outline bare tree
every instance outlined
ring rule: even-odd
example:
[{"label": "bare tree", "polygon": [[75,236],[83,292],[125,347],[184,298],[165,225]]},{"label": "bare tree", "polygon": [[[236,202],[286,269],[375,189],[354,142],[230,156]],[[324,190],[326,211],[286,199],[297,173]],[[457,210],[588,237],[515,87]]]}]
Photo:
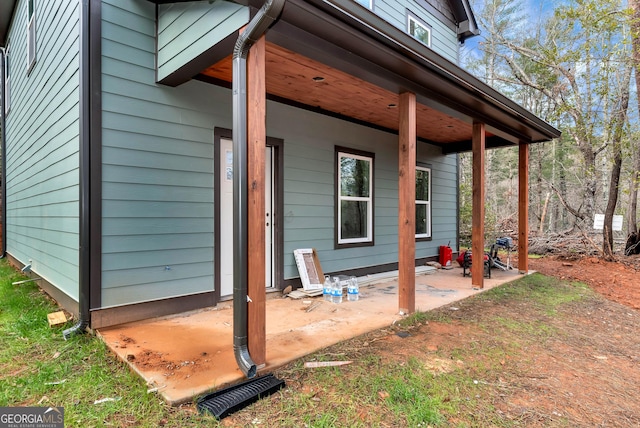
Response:
[{"label": "bare tree", "polygon": [[[602,138],[604,128],[612,129],[612,122],[618,117],[610,112],[602,112],[603,108],[613,109],[618,105],[609,101],[612,93],[621,93],[612,89],[614,69],[602,65],[611,63],[620,50],[621,38],[621,27],[625,19],[619,0],[585,0],[566,6],[558,6],[553,15],[544,24],[544,31],[534,31],[524,36],[505,33],[492,34],[501,48],[494,52],[509,66],[511,74],[502,77],[515,85],[521,85],[527,91],[533,89],[548,99],[549,111],[547,117],[560,125],[563,131],[569,135],[581,154],[582,196],[570,210],[582,223],[590,222],[596,209],[596,195],[599,183],[596,159],[611,143]],[[609,123],[603,123],[603,117],[609,118]]]},{"label": "bare tree", "polygon": [[[629,180],[629,201],[627,213],[627,230],[629,235],[638,233],[637,216],[638,188],[640,185],[640,145],[637,141],[633,153],[634,164]],[[632,52],[632,59],[635,75],[636,88],[640,88],[640,0],[629,0],[629,5],[632,11],[631,28]],[[638,97],[638,110],[640,114],[640,97]]]},{"label": "bare tree", "polygon": [[617,109],[615,112],[615,117],[612,121],[611,138],[611,145],[613,153],[613,161],[610,178],[608,203],[605,211],[603,231],[603,253],[607,259],[613,259],[614,257],[612,224],[619,193],[619,184],[622,166],[622,159],[623,155],[622,142],[624,130],[627,120],[627,114],[629,102],[630,90],[630,80],[632,72],[632,64],[627,64],[624,68],[620,85],[621,91]]}]

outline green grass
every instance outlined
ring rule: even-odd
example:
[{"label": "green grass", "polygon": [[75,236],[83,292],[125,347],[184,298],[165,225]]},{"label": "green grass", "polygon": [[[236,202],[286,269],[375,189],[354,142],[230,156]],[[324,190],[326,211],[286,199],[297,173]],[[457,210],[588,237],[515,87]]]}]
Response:
[{"label": "green grass", "polygon": [[548,313],[553,314],[558,307],[565,304],[583,299],[586,295],[592,295],[591,291],[586,284],[576,282],[570,283],[537,273],[525,276],[518,280],[500,287],[493,288],[479,295],[478,298],[485,300],[499,301],[504,300],[518,300],[525,302],[536,304],[539,308],[544,308]]},{"label": "green grass", "polygon": [[[0,265],[0,406],[63,406],[65,410],[65,427],[119,426],[130,425],[154,428],[164,422],[169,426],[188,426],[199,421],[216,424],[214,420],[176,412],[155,395],[147,393],[147,386],[123,364],[117,361],[98,338],[88,335],[77,335],[65,341],[62,336],[62,330],[70,325],[50,329],[47,320],[47,314],[58,310],[57,306],[40,291],[34,282],[12,286],[12,282],[25,279],[3,260]],[[94,404],[97,399],[112,398],[117,401]]]},{"label": "green grass", "polygon": [[[537,273],[482,293],[458,303],[459,311],[452,311],[448,308],[412,314],[397,324],[398,329],[411,329],[431,322],[448,323],[459,322],[477,327],[485,333],[481,338],[473,339],[463,346],[435,351],[435,356],[444,360],[463,363],[444,373],[435,375],[426,369],[422,361],[415,357],[410,357],[406,364],[388,362],[381,358],[353,358],[360,363],[324,372],[305,373],[304,385],[312,385],[320,399],[339,403],[334,407],[323,407],[324,411],[317,419],[304,419],[311,426],[449,426],[462,427],[483,426],[502,427],[519,426],[521,421],[504,418],[494,407],[495,396],[505,392],[494,386],[502,384],[502,376],[516,358],[522,364],[529,364],[526,347],[564,334],[549,322],[563,315],[564,308],[593,294],[584,284],[563,282]],[[348,396],[354,407],[375,408],[374,417],[370,412],[365,424],[357,418],[357,413],[346,411],[341,402]],[[490,316],[484,313],[484,309],[491,309]]]},{"label": "green grass", "polygon": [[[290,386],[271,398],[262,400],[233,416],[243,426],[289,426],[332,427],[407,426],[411,427],[444,426],[514,426],[515,422],[504,419],[492,408],[489,385],[481,379],[497,379],[510,357],[518,353],[522,343],[544,340],[559,334],[546,320],[560,315],[563,307],[591,295],[589,289],[581,283],[565,283],[536,273],[459,302],[460,311],[442,310],[417,313],[406,318],[394,328],[413,329],[432,322],[476,324],[487,335],[481,340],[474,340],[462,347],[431,355],[452,362],[465,361],[443,373],[434,374],[426,367],[422,357],[410,355],[403,364],[360,349],[353,355],[349,344],[338,345],[345,358],[355,360],[352,365],[311,370],[304,368],[301,360],[281,370],[280,377],[298,380],[298,388]],[[11,285],[23,277],[1,260],[0,265],[0,406],[64,406],[66,427],[123,426],[157,427],[223,426],[212,417],[198,415],[192,406],[169,408],[157,395],[147,393],[147,385],[113,356],[98,338],[88,335],[77,335],[64,342],[61,331],[69,325],[51,329],[48,325],[46,315],[59,309],[33,283]],[[526,306],[535,319],[521,319],[517,311],[504,311],[489,318],[471,319],[482,312],[481,305],[516,308]],[[321,351],[308,358],[319,360],[335,359],[335,353]],[[115,400],[99,404],[93,402],[109,397]]]}]

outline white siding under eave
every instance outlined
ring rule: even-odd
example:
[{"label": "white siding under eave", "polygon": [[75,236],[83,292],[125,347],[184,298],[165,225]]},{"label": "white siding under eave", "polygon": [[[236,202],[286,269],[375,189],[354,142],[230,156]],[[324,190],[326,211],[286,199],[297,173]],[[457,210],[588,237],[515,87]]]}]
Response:
[{"label": "white siding under eave", "polygon": [[19,1],[9,34],[10,43],[11,109],[6,119],[6,165],[7,189],[6,193],[7,214],[5,235],[8,253],[24,264],[32,263],[32,270],[72,298],[78,300],[79,222],[79,45],[79,1],[36,1],[36,63],[27,75],[27,1]]}]

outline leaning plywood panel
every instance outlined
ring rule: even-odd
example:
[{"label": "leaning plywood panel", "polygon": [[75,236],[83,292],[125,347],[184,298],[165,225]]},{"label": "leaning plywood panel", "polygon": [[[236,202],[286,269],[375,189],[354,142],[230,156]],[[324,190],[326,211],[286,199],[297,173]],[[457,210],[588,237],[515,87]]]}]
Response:
[{"label": "leaning plywood panel", "polygon": [[294,255],[303,287],[305,291],[310,291],[322,289],[324,281],[324,277],[320,262],[316,252],[314,249],[294,249]]}]

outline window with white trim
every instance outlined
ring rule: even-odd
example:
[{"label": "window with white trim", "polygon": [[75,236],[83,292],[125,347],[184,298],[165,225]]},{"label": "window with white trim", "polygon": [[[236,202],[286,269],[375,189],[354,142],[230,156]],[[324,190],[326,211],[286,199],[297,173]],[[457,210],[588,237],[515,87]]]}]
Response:
[{"label": "window with white trim", "polygon": [[11,97],[10,96],[10,64],[9,43],[5,50],[5,69],[4,67],[5,92],[1,95],[4,97],[5,115],[9,114]]},{"label": "window with white trim", "polygon": [[337,209],[337,245],[354,244],[373,244],[373,154],[360,152],[351,152],[340,149],[337,153],[337,182],[336,191],[337,199],[336,203]]},{"label": "window with white trim", "polygon": [[36,25],[35,0],[28,0],[28,8],[27,31],[27,73],[29,73],[34,65],[36,60]]},{"label": "window with white trim", "polygon": [[421,42],[425,44],[426,46],[431,47],[431,27],[414,16],[408,13],[408,33],[416,39]]},{"label": "window with white trim", "polygon": [[415,206],[416,214],[415,218],[416,238],[431,238],[431,232],[431,169],[423,167],[416,167],[416,189]]},{"label": "window with white trim", "polygon": [[371,10],[373,10],[373,0],[354,0],[358,3],[367,8]]}]

